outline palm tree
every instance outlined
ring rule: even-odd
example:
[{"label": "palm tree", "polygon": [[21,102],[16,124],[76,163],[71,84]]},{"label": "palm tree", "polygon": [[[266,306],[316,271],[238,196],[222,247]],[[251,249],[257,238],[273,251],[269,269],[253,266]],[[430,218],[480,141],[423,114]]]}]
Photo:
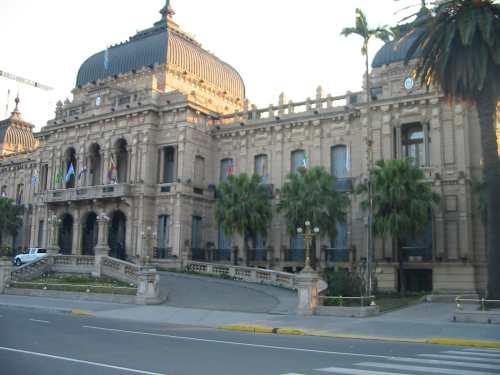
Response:
[{"label": "palm tree", "polygon": [[369,74],[369,62],[368,45],[371,38],[377,38],[387,43],[391,38],[392,32],[385,27],[371,28],[369,26],[365,15],[361,9],[357,8],[355,11],[356,15],[355,23],[355,27],[349,27],[345,28],[341,31],[341,35],[347,37],[351,35],[358,35],[363,39],[363,43],[361,53],[365,58],[365,87],[368,106],[371,100]]},{"label": "palm tree", "polygon": [[215,208],[215,220],[223,229],[225,234],[229,236],[235,233],[240,234],[244,240],[244,251],[246,255],[249,247],[248,243],[251,239],[255,239],[257,235],[266,235],[267,231],[272,219],[272,205],[268,188],[261,183],[261,177],[255,174],[250,177],[243,172],[242,174],[230,176],[228,179],[220,184],[217,189],[217,198]]},{"label": "palm tree", "polygon": [[476,105],[481,133],[483,172],[488,210],[486,227],[488,258],[488,297],[496,299],[500,299],[500,232],[498,228],[500,221],[500,166],[495,128],[495,119],[498,101],[500,97],[500,5],[490,0],[448,0],[438,2],[429,16],[416,21],[412,33],[419,33],[408,52],[406,59],[407,64],[418,50],[421,56],[416,62],[415,75],[423,85],[437,87],[448,100],[464,101]]},{"label": "palm tree", "polygon": [[22,206],[15,205],[12,199],[5,198],[1,197],[0,200],[0,246],[2,243],[2,235],[8,234],[12,236],[15,236],[22,225],[22,216],[23,210]]},{"label": "palm tree", "polygon": [[286,220],[288,232],[292,235],[296,235],[297,228],[303,226],[306,220],[310,221],[312,227],[319,227],[322,237],[328,236],[332,241],[336,236],[336,223],[345,220],[346,215],[349,204],[349,199],[347,194],[336,191],[335,186],[335,177],[331,176],[323,167],[314,167],[309,169],[301,168],[295,173],[289,174],[286,181],[281,190],[279,203],[277,208],[279,213],[283,214]]},{"label": "palm tree", "polygon": [[[374,234],[380,237],[390,236],[393,240],[399,263],[400,289],[401,293],[405,293],[404,266],[402,248],[402,240],[418,234],[429,223],[429,212],[439,201],[439,196],[432,191],[430,184],[426,183],[423,171],[412,164],[410,160],[405,159],[401,160],[378,161],[372,174],[373,182]],[[364,201],[363,206],[367,206],[368,202]],[[360,189],[361,193],[366,189]]]}]

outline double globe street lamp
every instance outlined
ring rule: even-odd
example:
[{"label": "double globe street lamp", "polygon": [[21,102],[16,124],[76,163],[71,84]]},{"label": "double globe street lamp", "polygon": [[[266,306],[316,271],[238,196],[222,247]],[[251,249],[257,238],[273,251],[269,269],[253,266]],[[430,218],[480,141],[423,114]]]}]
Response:
[{"label": "double globe street lamp", "polygon": [[304,237],[305,247],[305,266],[302,272],[312,272],[315,270],[311,266],[310,248],[311,248],[313,238],[319,234],[320,230],[318,227],[311,228],[311,223],[308,219],[305,223],[305,230],[301,227],[297,227],[297,235]]}]

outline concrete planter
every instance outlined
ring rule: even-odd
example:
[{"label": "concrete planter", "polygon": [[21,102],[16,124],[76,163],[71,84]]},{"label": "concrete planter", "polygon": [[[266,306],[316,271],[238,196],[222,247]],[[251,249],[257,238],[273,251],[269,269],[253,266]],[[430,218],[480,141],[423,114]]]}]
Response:
[{"label": "concrete planter", "polygon": [[317,306],[316,311],[316,315],[325,316],[351,317],[361,318],[378,315],[380,311],[378,306],[351,307],[341,306]]},{"label": "concrete planter", "polygon": [[99,293],[68,292],[64,291],[45,290],[35,289],[11,288],[5,288],[5,294],[14,295],[59,298],[76,300],[87,301],[108,302],[115,303],[136,304],[136,296],[132,295],[118,295]]}]

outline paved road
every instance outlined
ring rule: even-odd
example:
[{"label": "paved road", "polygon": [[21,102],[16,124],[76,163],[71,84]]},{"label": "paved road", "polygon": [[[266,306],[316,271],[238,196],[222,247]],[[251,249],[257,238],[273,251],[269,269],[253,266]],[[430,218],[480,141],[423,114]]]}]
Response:
[{"label": "paved road", "polygon": [[97,375],[148,374],[186,375],[201,374],[216,375],[227,374],[250,375],[314,375],[343,374],[366,375],[401,374],[426,374],[487,375],[500,373],[500,350],[456,348],[432,345],[387,343],[357,340],[345,340],[309,337],[266,335],[255,335],[183,326],[159,325],[104,319],[75,317],[64,314],[0,307],[0,373],[13,375],[93,374]]},{"label": "paved road", "polygon": [[286,314],[295,311],[297,304],[297,293],[286,289],[269,286],[254,284],[208,277],[165,272],[160,272],[160,289],[168,292],[168,299],[165,305],[186,308],[198,308],[223,311],[234,311],[258,313],[281,313]]}]

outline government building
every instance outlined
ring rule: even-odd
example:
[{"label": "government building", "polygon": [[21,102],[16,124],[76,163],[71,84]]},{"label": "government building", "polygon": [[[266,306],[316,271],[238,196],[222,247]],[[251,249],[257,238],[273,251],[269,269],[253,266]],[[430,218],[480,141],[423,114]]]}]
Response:
[{"label": "government building", "polygon": [[[208,51],[175,23],[172,9],[163,7],[159,21],[124,42],[92,55],[79,68],[72,101],[58,102],[54,117],[36,134],[32,126],[21,118],[22,101],[16,100],[16,108],[10,117],[0,122],[0,193],[24,207],[23,226],[15,238],[2,237],[4,244],[19,247],[48,247],[53,233],[57,232],[55,242],[63,254],[94,254],[97,241],[99,216],[109,220],[107,233],[111,256],[134,261],[147,257],[156,263],[180,262],[185,259],[237,264],[291,271],[300,270],[304,264],[303,240],[287,234],[284,218],[275,213],[266,238],[255,238],[251,249],[243,253],[243,238],[226,236],[214,220],[215,186],[232,174],[257,173],[268,188],[274,207],[280,198],[280,190],[288,174],[295,171],[307,161],[310,166],[322,166],[337,178],[337,189],[351,193],[356,185],[367,179],[370,151],[374,160],[410,157],[424,171],[427,181],[442,198],[425,231],[416,238],[406,241],[403,252],[404,274],[408,290],[442,292],[483,291],[486,284],[486,264],[485,235],[478,194],[474,187],[481,177],[480,128],[475,110],[465,105],[450,103],[438,93],[420,87],[410,77],[410,67],[403,62],[409,43],[389,42],[380,49],[372,61],[370,117],[365,93],[353,92],[332,95],[323,93],[321,88],[301,102],[288,101],[282,94],[276,104],[262,109],[251,105],[246,97],[244,81],[237,70]],[[357,269],[367,261],[367,216],[360,206],[360,197],[350,193],[351,206],[345,224],[338,224],[336,239],[322,238],[315,248],[316,267],[322,269],[329,267]],[[374,258],[378,290],[397,291],[399,259],[390,239],[376,239]]]}]

